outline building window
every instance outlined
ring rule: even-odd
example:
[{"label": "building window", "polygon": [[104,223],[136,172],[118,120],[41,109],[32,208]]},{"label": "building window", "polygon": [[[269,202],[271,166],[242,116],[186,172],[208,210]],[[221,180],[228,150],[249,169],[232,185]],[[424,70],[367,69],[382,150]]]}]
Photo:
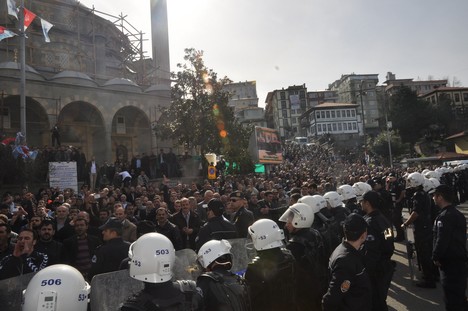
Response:
[{"label": "building window", "polygon": [[349,117],[351,116],[350,111],[351,110],[346,110],[346,116]]},{"label": "building window", "polygon": [[331,132],[332,130],[331,124],[327,124],[327,128],[328,132]]},{"label": "building window", "polygon": [[355,117],[355,110],[351,110],[351,116],[354,117]]},{"label": "building window", "polygon": [[326,118],[329,119],[330,117],[330,111],[326,111]]},{"label": "building window", "polygon": [[325,112],[323,111],[321,111],[321,117],[324,118],[325,118]]},{"label": "building window", "polygon": [[122,116],[117,116],[116,133],[119,134],[126,134],[125,118]]},{"label": "building window", "polygon": [[319,124],[317,126],[317,131],[320,132],[322,131],[322,126],[323,125]]},{"label": "building window", "polygon": [[286,99],[285,92],[280,92],[280,96],[281,100],[285,100]]},{"label": "building window", "polygon": [[333,132],[336,132],[337,131],[337,127],[336,123],[333,123]]},{"label": "building window", "polygon": [[300,105],[302,110],[306,110],[306,101],[305,100],[301,100],[301,101]]},{"label": "building window", "polygon": [[283,118],[287,118],[288,114],[287,115],[287,110],[285,109],[283,110],[282,111],[282,116]]},{"label": "building window", "polygon": [[286,109],[287,108],[286,103],[286,101],[282,100],[281,103],[281,109]]},{"label": "building window", "polygon": [[320,113],[318,110],[316,113],[316,118],[319,119],[320,117]]},{"label": "building window", "polygon": [[292,124],[297,124],[297,117],[293,117],[292,120]]},{"label": "building window", "polygon": [[10,113],[9,108],[3,108],[1,114],[3,119],[2,120],[2,125],[4,129],[9,129],[11,128]]},{"label": "building window", "polygon": [[342,123],[338,123],[338,131],[342,131]]},{"label": "building window", "polygon": [[331,118],[335,118],[335,111],[331,111]]},{"label": "building window", "polygon": [[337,118],[341,118],[341,111],[339,110],[336,111]]},{"label": "building window", "polygon": [[457,92],[455,95],[454,93],[454,98],[455,102],[460,102],[460,96]]},{"label": "building window", "polygon": [[343,130],[346,131],[347,131],[347,123],[343,123]]},{"label": "building window", "polygon": [[300,99],[304,99],[305,97],[305,90],[304,92],[303,90],[299,92],[299,97]]},{"label": "building window", "polygon": [[350,122],[348,122],[348,130],[350,130],[351,132],[352,128],[352,123]]},{"label": "building window", "polygon": [[353,130],[357,130],[357,126],[356,123],[353,123]]},{"label": "building window", "polygon": [[468,102],[468,93],[463,93],[463,100],[464,102]]}]

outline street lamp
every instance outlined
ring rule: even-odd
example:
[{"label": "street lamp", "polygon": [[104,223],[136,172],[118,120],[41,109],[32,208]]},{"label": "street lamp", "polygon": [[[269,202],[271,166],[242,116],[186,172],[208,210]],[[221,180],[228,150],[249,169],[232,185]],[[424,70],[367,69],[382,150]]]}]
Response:
[{"label": "street lamp", "polygon": [[388,106],[387,97],[384,89],[384,111],[387,135],[387,139],[389,155],[390,167],[393,168],[392,150],[391,147],[390,130],[392,127],[391,121],[388,121]]}]

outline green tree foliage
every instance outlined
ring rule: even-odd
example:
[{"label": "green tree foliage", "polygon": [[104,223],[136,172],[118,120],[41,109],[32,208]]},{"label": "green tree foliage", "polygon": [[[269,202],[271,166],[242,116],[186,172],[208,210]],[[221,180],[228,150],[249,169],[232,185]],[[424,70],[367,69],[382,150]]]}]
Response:
[{"label": "green tree foliage", "polygon": [[173,84],[171,90],[171,106],[164,110],[159,122],[155,129],[158,136],[175,140],[180,144],[192,148],[199,148],[202,155],[209,153],[223,154],[228,162],[237,162],[242,168],[252,164],[247,151],[249,138],[252,128],[244,129],[234,117],[233,109],[227,105],[230,94],[222,89],[226,84],[232,82],[227,77],[219,78],[213,70],[206,67],[203,60],[203,52],[192,48],[185,50],[184,59],[186,63],[177,65],[179,71],[172,74]]},{"label": "green tree foliage", "polygon": [[[368,141],[368,145],[373,153],[378,156],[384,158],[389,159],[389,154],[387,132],[383,131],[372,140]],[[389,132],[390,137],[390,141],[393,160],[404,154],[408,152],[408,145],[403,143],[401,138],[399,134],[393,131]]]},{"label": "green tree foliage", "polygon": [[429,127],[434,122],[432,106],[426,101],[419,99],[416,93],[409,88],[403,87],[390,98],[390,120],[392,120],[393,128],[400,133],[402,141],[406,143],[410,143],[413,146],[424,134]]}]

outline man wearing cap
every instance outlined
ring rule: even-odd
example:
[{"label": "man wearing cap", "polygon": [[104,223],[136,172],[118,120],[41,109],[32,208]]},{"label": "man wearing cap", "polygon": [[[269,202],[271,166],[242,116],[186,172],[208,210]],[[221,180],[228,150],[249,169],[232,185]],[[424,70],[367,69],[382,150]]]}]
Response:
[{"label": "man wearing cap", "polygon": [[103,239],[105,244],[97,248],[95,254],[92,258],[92,265],[89,274],[89,280],[92,280],[93,276],[98,274],[115,271],[119,270],[120,264],[123,259],[127,258],[130,244],[122,239],[122,234],[123,226],[121,221],[116,218],[112,217],[105,224],[100,227],[102,231]]},{"label": "man wearing cap", "polygon": [[454,192],[449,186],[441,185],[435,189],[433,199],[436,204],[441,210],[434,223],[433,230],[434,239],[432,257],[435,265],[439,268],[440,274],[440,280],[444,293],[444,298],[446,310],[468,310],[465,292],[467,285],[467,269],[466,264],[467,260],[466,239],[466,221],[464,216],[452,203],[454,199]]},{"label": "man wearing cap", "polygon": [[396,230],[396,234],[395,241],[399,242],[404,240],[404,231],[401,227],[402,223],[402,213],[403,205],[405,198],[405,193],[406,193],[404,188],[397,179],[395,173],[391,172],[386,179],[386,188],[390,193],[392,197],[393,208],[392,215],[392,221],[394,226]]},{"label": "man wearing cap", "polygon": [[200,230],[197,238],[196,239],[196,244],[197,252],[203,244],[211,240],[232,239],[238,237],[236,228],[234,224],[233,224],[223,217],[224,207],[223,203],[218,199],[211,199],[207,206],[207,216],[208,220],[205,224]]},{"label": "man wearing cap", "polygon": [[391,260],[394,250],[394,245],[391,225],[387,218],[383,215],[379,209],[382,203],[382,199],[378,192],[374,191],[369,191],[364,194],[361,201],[361,205],[362,209],[365,214],[364,218],[368,225],[368,232],[363,251],[365,252],[364,260],[367,272],[370,278],[373,290],[372,295],[372,310],[377,311],[383,311],[388,310],[386,299],[393,274],[394,266]]},{"label": "man wearing cap", "polygon": [[230,194],[230,207],[234,214],[233,221],[236,227],[239,238],[248,238],[248,227],[253,224],[254,220],[253,213],[245,208],[245,206],[247,203],[244,196],[241,191],[237,191]]},{"label": "man wearing cap", "polygon": [[348,216],[343,225],[345,239],[334,251],[330,258],[329,265],[329,270],[331,274],[331,280],[328,287],[327,293],[323,296],[322,307],[322,311],[339,310],[353,310],[366,311],[371,310],[371,284],[367,273],[359,250],[367,237],[367,224],[363,217],[353,213]]}]

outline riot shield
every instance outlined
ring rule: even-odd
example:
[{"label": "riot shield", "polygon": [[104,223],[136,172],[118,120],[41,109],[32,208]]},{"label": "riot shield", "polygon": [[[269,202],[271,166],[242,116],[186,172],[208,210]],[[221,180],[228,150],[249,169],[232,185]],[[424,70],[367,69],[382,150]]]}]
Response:
[{"label": "riot shield", "polygon": [[405,231],[404,229],[405,234],[406,246],[407,254],[408,264],[410,271],[410,277],[413,282],[414,280],[414,260],[415,256],[414,235],[414,230],[412,225],[408,225],[410,226],[405,226]]},{"label": "riot shield", "polygon": [[27,274],[11,278],[0,281],[0,303],[1,309],[6,311],[10,310],[14,311],[21,310],[22,298],[22,292],[26,289],[29,282],[33,277],[36,274],[34,273]]}]

